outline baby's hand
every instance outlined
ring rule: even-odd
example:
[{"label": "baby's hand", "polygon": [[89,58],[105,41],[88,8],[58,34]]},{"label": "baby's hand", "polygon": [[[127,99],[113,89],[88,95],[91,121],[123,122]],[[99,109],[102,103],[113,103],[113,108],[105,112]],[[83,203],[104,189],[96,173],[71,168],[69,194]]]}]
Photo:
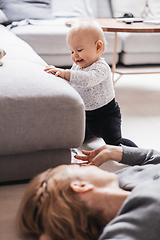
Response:
[{"label": "baby's hand", "polygon": [[64,69],[53,67],[55,66],[47,66],[45,70],[44,69],[45,72],[54,74],[57,78],[58,76],[64,79]]},{"label": "baby's hand", "polygon": [[64,69],[66,70],[59,68],[57,68],[53,66],[47,66],[45,70],[44,69],[45,72],[54,74],[56,77],[61,77],[61,78],[66,80],[69,81],[70,81],[70,70],[68,69]]},{"label": "baby's hand", "polygon": [[53,72],[51,72],[55,67],[51,65],[50,65],[46,66],[46,68],[44,70],[45,72],[54,74],[55,76],[55,73]]},{"label": "baby's hand", "polygon": [[47,72],[50,70],[55,69],[55,66],[51,65],[50,65],[46,66],[47,67],[43,70]]}]

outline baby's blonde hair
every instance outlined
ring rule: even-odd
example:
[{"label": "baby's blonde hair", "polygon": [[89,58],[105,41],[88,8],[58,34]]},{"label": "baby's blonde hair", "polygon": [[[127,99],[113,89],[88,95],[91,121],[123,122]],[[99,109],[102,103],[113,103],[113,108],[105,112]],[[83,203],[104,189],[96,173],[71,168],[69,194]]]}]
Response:
[{"label": "baby's blonde hair", "polygon": [[91,38],[91,36],[96,43],[98,40],[102,41],[103,46],[102,50],[102,54],[105,50],[106,46],[107,43],[105,38],[104,33],[102,29],[98,23],[99,22],[97,22],[93,20],[82,20],[75,22],[72,26],[70,30],[67,35],[67,40],[68,42],[68,38],[73,36],[77,34],[81,34],[85,33],[85,36]]},{"label": "baby's blonde hair", "polygon": [[74,240],[92,240],[97,239],[100,233],[101,228],[104,227],[101,216],[98,216],[98,214],[93,214],[93,211],[89,210],[86,205],[71,188],[70,185],[71,181],[77,177],[73,174],[66,170],[68,166],[64,165],[54,169],[50,169],[45,172],[40,174],[31,181],[25,194],[22,200],[18,213],[17,218],[17,222],[18,230],[19,234],[22,239],[37,239],[43,234],[47,234],[51,239],[62,240],[67,240],[65,239]]}]

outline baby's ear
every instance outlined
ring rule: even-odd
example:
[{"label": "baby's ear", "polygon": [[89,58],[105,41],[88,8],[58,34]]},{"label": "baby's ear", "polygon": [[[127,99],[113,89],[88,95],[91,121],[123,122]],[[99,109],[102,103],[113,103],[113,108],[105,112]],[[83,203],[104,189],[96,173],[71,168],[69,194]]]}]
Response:
[{"label": "baby's ear", "polygon": [[103,49],[103,42],[100,40],[99,39],[96,43],[96,46],[97,52],[101,52]]}]

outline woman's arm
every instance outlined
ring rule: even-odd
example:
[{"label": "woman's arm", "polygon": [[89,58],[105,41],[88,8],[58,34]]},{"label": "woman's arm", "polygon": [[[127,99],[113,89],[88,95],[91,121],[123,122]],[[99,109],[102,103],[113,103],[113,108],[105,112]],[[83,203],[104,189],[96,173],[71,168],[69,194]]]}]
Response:
[{"label": "woman's arm", "polygon": [[157,151],[152,149],[147,149],[137,148],[125,146],[119,146],[105,145],[101,147],[92,151],[88,151],[82,150],[82,153],[86,156],[83,156],[75,155],[75,158],[83,161],[85,162],[81,164],[84,165],[94,165],[99,166],[106,162],[110,160],[114,160],[114,161],[132,166],[137,165],[156,164],[160,163],[160,152]]},{"label": "woman's arm", "polygon": [[131,166],[138,165],[155,164],[156,164],[160,163],[160,152],[157,151],[152,149],[146,149],[140,148],[128,147],[123,145],[123,154],[122,158],[121,163],[126,164]]},{"label": "woman's arm", "polygon": [[110,161],[108,160],[113,160],[117,162],[120,162],[122,158],[122,151],[123,151],[121,146],[117,146],[105,145],[101,147],[92,151],[88,151],[82,150],[82,153],[86,156],[83,156],[75,155],[75,158],[81,160],[85,162],[80,165],[92,165],[99,166],[103,164],[105,162]]}]

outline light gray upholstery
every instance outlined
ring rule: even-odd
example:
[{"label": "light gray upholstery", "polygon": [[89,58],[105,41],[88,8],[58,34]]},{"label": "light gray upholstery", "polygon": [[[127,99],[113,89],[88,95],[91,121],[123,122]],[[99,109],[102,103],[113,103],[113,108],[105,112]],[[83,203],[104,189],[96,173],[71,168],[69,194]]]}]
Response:
[{"label": "light gray upholstery", "polygon": [[70,153],[70,148],[78,147],[83,143],[85,123],[84,110],[84,105],[82,100],[78,93],[72,88],[68,82],[51,74],[44,72],[46,64],[33,50],[29,45],[24,42],[3,26],[0,26],[0,31],[3,37],[0,40],[0,46],[7,52],[6,56],[2,59],[3,65],[0,69],[0,158],[0,181],[9,181],[30,178],[49,167],[53,167],[64,163],[68,164],[71,160]]},{"label": "light gray upholstery", "polygon": [[5,182],[19,180],[23,180],[30,179],[35,176],[39,173],[44,171],[50,168],[55,167],[62,164],[70,164],[70,160],[71,156],[70,151],[69,149],[53,149],[55,150],[40,151],[22,154],[2,155],[0,155],[0,182]]},{"label": "light gray upholstery", "polygon": [[[11,29],[14,33],[22,39],[29,43],[38,54],[49,64],[57,66],[71,66],[72,62],[70,58],[70,54],[66,42],[66,36],[69,28],[65,26],[65,22],[70,19],[69,12],[66,12],[66,17],[68,18],[60,17],[56,18],[50,21],[50,23],[44,20],[40,21],[32,20],[32,25],[23,26],[19,26]],[[137,34],[129,33],[128,34],[122,33],[118,33],[117,45],[116,58],[116,63],[122,63],[126,65],[139,64],[158,64],[160,63],[159,59],[160,51],[159,43],[160,39],[160,33],[155,34],[151,33],[135,33]],[[141,12],[140,10],[140,6],[136,4],[135,5],[133,0],[132,3],[128,5],[126,0],[121,2],[117,0],[88,0],[92,9],[93,13],[93,18],[112,18],[115,12],[115,8],[119,10],[119,5],[122,11],[121,15],[116,16],[122,16],[128,9],[137,16],[136,13],[139,14],[142,12],[148,11],[147,1],[141,1]],[[114,33],[105,32],[105,36],[108,43],[105,53],[103,55],[108,64],[112,65],[113,58],[114,40]],[[156,5],[149,10],[157,11]],[[76,2],[75,0],[73,8],[76,9]],[[154,6],[154,2],[150,1],[150,5],[152,3]],[[60,4],[57,0],[55,4]],[[64,4],[68,4],[66,0]],[[131,8],[134,4],[134,9]],[[142,16],[138,16],[143,18],[143,13]],[[80,9],[83,11],[86,9]],[[54,8],[53,11],[54,14]]]},{"label": "light gray upholstery", "polygon": [[[69,30],[69,28],[65,26],[65,22],[67,21],[66,17],[65,19],[58,19],[50,22],[50,26],[47,21],[41,21],[41,25],[39,25],[37,21],[32,21],[33,25],[21,26],[13,28],[12,31],[18,36],[30,45],[48,64],[58,66],[71,66],[72,64],[70,53],[66,41],[66,36]],[[106,60],[108,64],[112,64],[113,57],[114,41],[114,33],[105,32],[105,36],[106,40],[107,43],[105,52],[103,56]],[[117,63],[119,59],[118,55],[122,50],[122,41],[120,36],[118,34],[117,41]]]}]

